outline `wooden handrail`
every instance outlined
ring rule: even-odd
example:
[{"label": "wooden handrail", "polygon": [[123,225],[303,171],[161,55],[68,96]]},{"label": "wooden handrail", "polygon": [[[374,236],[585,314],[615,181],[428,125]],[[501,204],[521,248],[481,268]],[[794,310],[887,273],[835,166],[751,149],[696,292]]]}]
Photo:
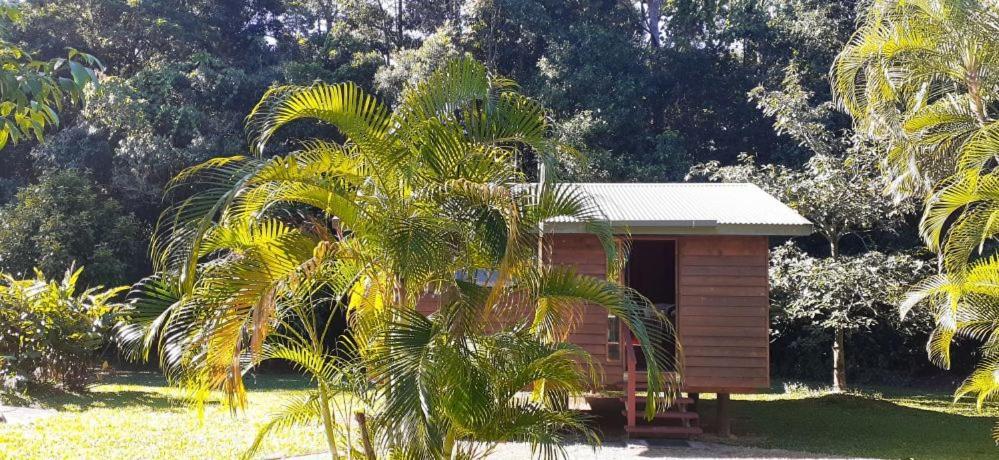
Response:
[{"label": "wooden handrail", "polygon": [[622,327],[623,343],[625,347],[625,357],[627,373],[626,392],[626,414],[628,427],[635,427],[637,423],[637,398],[636,394],[637,388],[637,362],[632,341],[630,330],[626,327]]}]

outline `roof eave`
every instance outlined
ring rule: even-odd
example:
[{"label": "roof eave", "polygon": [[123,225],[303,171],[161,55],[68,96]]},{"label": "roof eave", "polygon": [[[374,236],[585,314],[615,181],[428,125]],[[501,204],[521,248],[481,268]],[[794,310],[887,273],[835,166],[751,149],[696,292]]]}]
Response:
[{"label": "roof eave", "polygon": [[[768,236],[806,236],[813,233],[815,228],[810,224],[718,224],[713,221],[649,221],[627,222],[616,221],[611,224],[614,234],[646,235],[715,235]],[[545,223],[545,231],[551,233],[587,233],[586,224],[574,222]]]}]

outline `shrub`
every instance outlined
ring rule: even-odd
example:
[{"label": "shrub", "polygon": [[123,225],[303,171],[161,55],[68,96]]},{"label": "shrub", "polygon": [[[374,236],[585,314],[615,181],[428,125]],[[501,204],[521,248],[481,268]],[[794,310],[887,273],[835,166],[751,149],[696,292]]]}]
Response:
[{"label": "shrub", "polygon": [[912,315],[903,321],[899,318],[897,306],[905,289],[932,269],[932,264],[905,253],[885,254],[874,250],[850,256],[814,258],[790,243],[774,249],[771,256],[772,338],[772,355],[774,372],[782,377],[812,379],[827,379],[833,358],[831,348],[837,328],[845,334],[846,369],[857,382],[899,384],[904,383],[926,370],[923,347],[933,320],[928,314]]},{"label": "shrub", "polygon": [[20,280],[5,274],[0,279],[0,378],[9,385],[24,381],[53,385],[70,389],[80,389],[93,378],[92,366],[95,355],[121,306],[112,299],[125,288],[104,289],[96,287],[77,292],[77,283],[83,270],[70,268],[60,281],[48,280],[36,269],[36,278]]},{"label": "shrub", "polygon": [[67,266],[74,264],[88,267],[82,285],[120,285],[142,276],[148,263],[145,255],[148,242],[148,228],[144,223],[128,213],[85,173],[73,169],[45,174],[36,184],[25,187],[18,191],[16,199],[0,208],[0,271],[19,277],[30,277],[33,268],[37,268],[50,277],[58,276]]}]

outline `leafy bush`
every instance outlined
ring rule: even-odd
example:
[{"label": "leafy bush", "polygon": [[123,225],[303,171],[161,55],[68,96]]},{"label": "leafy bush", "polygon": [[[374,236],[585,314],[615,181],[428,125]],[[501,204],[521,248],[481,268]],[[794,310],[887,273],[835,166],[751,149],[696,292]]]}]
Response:
[{"label": "leafy bush", "polygon": [[36,267],[48,276],[57,276],[68,266],[75,264],[89,267],[83,283],[88,285],[99,284],[113,285],[124,284],[144,274],[147,262],[145,256],[148,238],[147,225],[123,210],[116,200],[111,198],[85,174],[74,170],[67,170],[44,175],[37,184],[21,188],[14,201],[0,208],[0,271],[17,276],[28,276]]},{"label": "leafy bush", "polygon": [[61,281],[49,281],[37,270],[35,279],[19,280],[5,273],[0,280],[0,377],[8,385],[26,381],[79,389],[92,379],[93,354],[100,346],[107,331],[121,306],[111,300],[125,288],[104,289],[96,287],[77,292],[77,284],[83,269],[66,271]]}]

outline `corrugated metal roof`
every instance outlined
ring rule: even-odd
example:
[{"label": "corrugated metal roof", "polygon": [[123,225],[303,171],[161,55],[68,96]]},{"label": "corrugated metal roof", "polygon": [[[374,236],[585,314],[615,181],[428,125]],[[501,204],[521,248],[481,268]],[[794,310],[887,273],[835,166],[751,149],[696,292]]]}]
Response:
[{"label": "corrugated metal roof", "polygon": [[683,233],[708,233],[774,235],[806,235],[812,232],[811,223],[792,209],[753,184],[747,183],[575,183],[579,187],[593,198],[614,226],[627,226],[633,234],[650,233],[668,233],[683,229]]}]

